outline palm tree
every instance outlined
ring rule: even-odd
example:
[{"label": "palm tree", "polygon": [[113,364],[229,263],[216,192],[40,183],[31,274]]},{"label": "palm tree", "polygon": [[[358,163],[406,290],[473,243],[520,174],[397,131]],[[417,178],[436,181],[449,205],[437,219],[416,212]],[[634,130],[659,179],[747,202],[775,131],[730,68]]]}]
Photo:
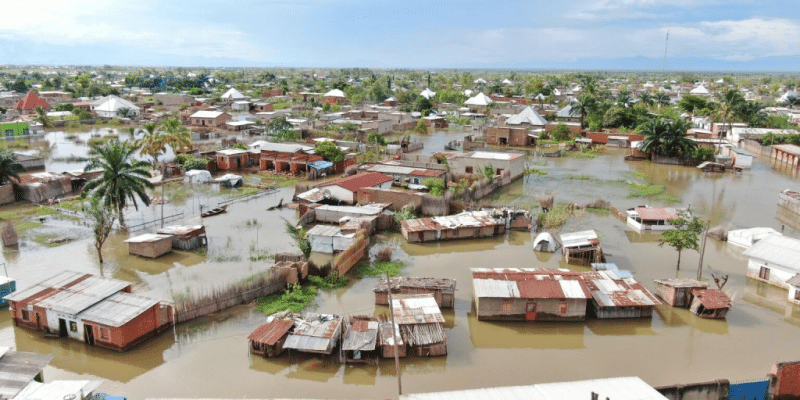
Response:
[{"label": "palm tree", "polygon": [[[724,132],[729,132],[731,128],[731,121],[738,113],[739,109],[745,102],[745,100],[738,90],[734,89],[725,90],[720,97],[720,105],[714,117],[715,120],[721,121],[724,127],[727,122],[729,128]],[[718,129],[718,139],[721,138],[722,131]],[[719,151],[719,145],[717,150]]]},{"label": "palm tree", "polygon": [[642,103],[643,104],[648,107],[650,107],[654,105],[654,99],[653,95],[649,92],[645,91],[641,91],[643,92],[638,93],[638,97]]},{"label": "palm tree", "polygon": [[580,78],[583,86],[582,88],[582,92],[592,96],[597,96],[596,90],[597,84],[597,76],[591,75],[586,75]]},{"label": "palm tree", "polygon": [[161,132],[157,130],[157,123],[150,122],[143,124],[142,129],[144,136],[135,142],[135,146],[139,148],[139,155],[147,155],[153,158],[153,168],[155,168],[158,162],[158,156],[162,153],[166,153],[166,147],[165,142],[166,136]]},{"label": "palm tree", "polygon": [[657,104],[659,109],[663,106],[669,105],[670,101],[670,97],[667,93],[663,92],[659,92],[654,95],[654,99]]},{"label": "palm tree", "polygon": [[581,130],[583,129],[584,121],[587,114],[597,109],[597,102],[596,98],[588,94],[582,93],[576,100],[571,103],[570,115],[573,116],[580,115]]},{"label": "palm tree", "polygon": [[170,118],[162,123],[162,128],[165,134],[165,139],[164,143],[170,146],[176,154],[182,152],[192,150],[192,138],[188,128],[181,123],[181,121],[175,118]]},{"label": "palm tree", "polygon": [[33,119],[42,124],[43,128],[47,129],[53,127],[52,121],[50,119],[46,114],[46,112],[41,108],[43,107],[36,107],[35,111],[36,115],[37,116]]},{"label": "palm tree", "polygon": [[624,89],[619,91],[616,97],[616,102],[620,105],[626,107],[631,103],[633,99],[630,92]]},{"label": "palm tree", "polygon": [[91,193],[92,198],[103,202],[106,207],[112,207],[118,212],[120,227],[126,230],[123,210],[129,200],[138,211],[137,197],[148,207],[151,201],[145,190],[155,186],[148,181],[149,175],[147,169],[148,163],[134,159],[133,156],[138,148],[126,142],[121,142],[115,138],[110,140],[103,146],[97,145],[90,146],[98,155],[87,164],[85,170],[101,169],[102,173],[99,178],[91,181],[86,185],[81,195],[84,198]]},{"label": "palm tree", "polygon": [[800,96],[789,96],[787,99],[786,104],[790,107],[788,108],[793,108],[796,106],[800,106]]},{"label": "palm tree", "polygon": [[686,132],[691,127],[688,123],[682,120],[673,120],[666,118],[657,118],[649,121],[642,125],[639,132],[644,136],[641,146],[642,152],[651,152],[656,155],[667,157],[681,157],[686,155],[697,147],[697,143],[686,136]]},{"label": "palm tree", "polygon": [[740,105],[737,111],[741,118],[751,126],[757,125],[762,119],[766,117],[766,113],[764,111],[764,106],[761,102],[753,101],[746,101]]},{"label": "palm tree", "polygon": [[11,178],[15,178],[18,182],[20,178],[18,173],[25,170],[23,166],[16,161],[16,157],[10,152],[6,150],[2,150],[0,153],[0,185],[4,185],[9,182],[11,182]]}]

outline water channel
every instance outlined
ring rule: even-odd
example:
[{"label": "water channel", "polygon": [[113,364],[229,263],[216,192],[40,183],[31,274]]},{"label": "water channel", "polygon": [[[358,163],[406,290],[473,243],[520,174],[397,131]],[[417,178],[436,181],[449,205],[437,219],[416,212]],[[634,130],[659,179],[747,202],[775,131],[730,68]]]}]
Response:
[{"label": "water channel", "polygon": [[[716,273],[731,276],[725,288],[734,295],[734,306],[726,321],[704,320],[686,310],[660,305],[651,320],[591,320],[581,323],[494,323],[477,321],[472,304],[471,267],[566,267],[560,254],[533,253],[531,233],[511,232],[502,237],[428,244],[408,244],[398,233],[381,233],[372,238],[372,244],[393,246],[395,257],[407,263],[402,275],[448,277],[458,280],[455,310],[445,310],[448,356],[437,358],[408,358],[401,360],[405,393],[637,375],[653,386],[727,378],[732,381],[762,379],[774,362],[800,359],[800,349],[786,344],[800,335],[800,311],[786,302],[786,292],[745,278],[746,258],[725,243],[710,239],[704,261]],[[44,338],[40,332],[14,327],[7,313],[0,313],[0,346],[54,355],[44,379],[103,379],[99,390],[136,399],[156,397],[234,398],[238,397],[387,398],[397,395],[393,360],[380,360],[377,365],[341,366],[336,358],[296,354],[268,360],[248,355],[247,335],[266,319],[251,306],[244,306],[181,325],[122,354],[72,341]],[[777,192],[798,186],[796,178],[759,158],[743,175],[702,173],[694,168],[623,161],[624,150],[609,149],[597,158],[535,159],[531,163],[548,174],[527,176],[491,195],[491,202],[525,206],[536,203],[535,195],[553,191],[557,202],[585,203],[602,198],[621,210],[639,204],[690,206],[696,213],[727,229],[768,226],[798,238],[800,229],[778,211]],[[153,261],[129,256],[123,241],[128,235],[114,235],[106,245],[106,263],[100,268],[87,228],[51,216],[39,229],[63,229],[75,239],[57,247],[39,246],[27,239],[19,251],[4,250],[2,258],[21,289],[66,268],[134,282],[134,292],[166,299],[179,292],[199,293],[268,269],[268,261],[249,261],[253,254],[295,250],[283,230],[283,220],[297,221],[294,210],[265,211],[268,207],[291,198],[292,187],[230,206],[226,214],[203,219],[210,240],[207,254],[175,252]],[[695,277],[699,257],[696,252],[684,251],[680,272],[675,271],[676,251],[658,245],[658,235],[635,233],[620,220],[608,214],[587,213],[568,222],[559,232],[596,229],[610,261],[633,272],[636,278],[653,291],[653,278]],[[382,314],[388,309],[374,306],[373,288],[377,278],[353,279],[348,287],[321,293],[310,312]],[[198,206],[232,196],[231,189],[207,186],[200,188],[175,187],[166,192],[165,215],[185,213],[178,222],[199,223]],[[681,200],[677,203],[630,197],[627,180],[667,186],[664,194]],[[423,138],[428,153],[441,149],[441,145],[465,134],[437,132]],[[79,152],[82,146],[68,149],[62,133],[49,133],[60,157]],[[132,219],[153,220],[161,214],[160,205],[129,211]],[[81,163],[51,166],[47,170],[82,169]]]}]

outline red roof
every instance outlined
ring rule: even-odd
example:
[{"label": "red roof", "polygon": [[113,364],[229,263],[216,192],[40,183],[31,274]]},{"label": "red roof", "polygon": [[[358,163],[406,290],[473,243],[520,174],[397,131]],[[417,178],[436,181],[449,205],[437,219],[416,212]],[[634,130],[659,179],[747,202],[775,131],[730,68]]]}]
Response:
[{"label": "red roof", "polygon": [[679,216],[675,210],[671,208],[638,207],[634,209],[642,220],[663,220],[667,221],[679,218]]},{"label": "red roof", "polygon": [[254,342],[261,343],[268,345],[273,345],[295,325],[291,319],[281,319],[264,324],[260,326],[248,336],[248,339]]},{"label": "red roof", "polygon": [[692,293],[706,309],[710,309],[731,308],[731,300],[725,292],[717,289],[694,289]]},{"label": "red roof", "polygon": [[514,281],[520,281],[532,279],[544,279],[544,277],[550,277],[559,276],[563,279],[580,279],[581,273],[576,271],[554,268],[529,268],[521,269],[487,268],[485,269],[473,269],[472,272],[473,279],[494,279]]},{"label": "red roof", "polygon": [[32,110],[38,107],[42,107],[44,109],[50,109],[51,107],[49,103],[45,100],[40,97],[35,93],[33,91],[29,91],[26,95],[15,104],[14,109],[23,110]]},{"label": "red roof", "polygon": [[520,297],[531,299],[561,299],[566,297],[559,282],[555,280],[539,280],[534,279],[530,280],[525,280],[517,281],[517,286],[520,293]]},{"label": "red roof", "polygon": [[317,187],[336,185],[346,189],[352,192],[357,192],[359,188],[370,187],[374,187],[389,181],[393,181],[393,178],[385,174],[374,172],[366,173],[357,174],[352,176],[333,180],[317,185]]},{"label": "red roof", "polygon": [[421,169],[419,170],[415,170],[411,172],[411,175],[417,176],[438,177],[445,173],[447,171],[441,170],[425,169]]}]

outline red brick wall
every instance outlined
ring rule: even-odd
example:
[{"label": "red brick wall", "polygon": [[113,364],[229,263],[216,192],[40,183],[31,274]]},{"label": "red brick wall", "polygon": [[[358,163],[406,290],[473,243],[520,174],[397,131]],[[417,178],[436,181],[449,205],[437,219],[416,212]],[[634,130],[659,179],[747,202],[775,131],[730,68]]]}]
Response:
[{"label": "red brick wall", "polygon": [[[581,127],[578,125],[569,125],[565,124],[570,130],[571,131],[573,136],[580,136],[581,134]],[[550,133],[555,130],[558,125],[557,123],[555,124],[548,124],[545,128],[545,132]]]},{"label": "red brick wall", "polygon": [[[93,331],[96,344],[101,346],[105,345],[118,350],[127,349],[133,343],[143,336],[153,333],[158,327],[158,320],[157,309],[160,305],[156,304],[148,310],[135,318],[126,324],[118,328],[99,325],[93,325]],[[103,340],[100,331],[101,328],[109,329],[110,333],[109,340]]]},{"label": "red brick wall", "polygon": [[395,211],[399,210],[408,205],[412,210],[416,210],[420,208],[422,204],[422,197],[412,192],[389,190],[373,188],[361,188],[356,194],[356,200],[358,204],[381,203],[392,203],[391,209]]},{"label": "red brick wall", "polygon": [[777,391],[774,395],[777,396],[800,396],[800,362],[795,363],[786,363],[779,366],[776,376],[778,380]]}]

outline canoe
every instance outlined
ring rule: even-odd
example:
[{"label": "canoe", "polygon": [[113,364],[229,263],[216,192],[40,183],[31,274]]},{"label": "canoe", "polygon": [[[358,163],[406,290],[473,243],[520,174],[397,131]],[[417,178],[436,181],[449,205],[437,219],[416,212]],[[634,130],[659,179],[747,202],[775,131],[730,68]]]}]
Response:
[{"label": "canoe", "polygon": [[216,215],[226,211],[228,205],[223,205],[225,206],[218,207],[201,213],[201,217],[206,217]]}]

